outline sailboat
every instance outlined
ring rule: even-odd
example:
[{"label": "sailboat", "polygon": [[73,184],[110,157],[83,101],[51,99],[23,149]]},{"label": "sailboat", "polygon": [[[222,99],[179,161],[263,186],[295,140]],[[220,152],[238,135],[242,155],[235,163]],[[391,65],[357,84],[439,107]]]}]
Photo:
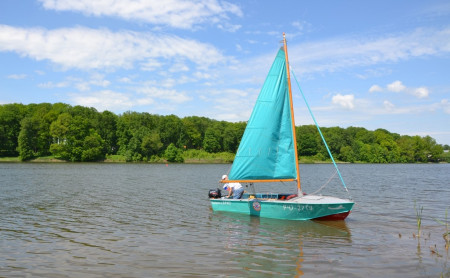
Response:
[{"label": "sailboat", "polygon": [[[296,137],[289,65],[286,38],[283,32],[283,45],[279,50],[263,85],[245,130],[228,176],[228,180],[222,180],[221,183],[242,183],[253,189],[251,193],[245,192],[240,199],[233,199],[222,197],[219,190],[212,195],[210,190],[210,201],[213,211],[220,211],[240,213],[249,215],[269,218],[293,220],[308,220],[312,219],[325,220],[343,220],[349,215],[354,204],[353,200],[327,196],[303,194],[301,186]],[[277,183],[295,182],[297,186],[297,194],[275,193],[257,193],[254,189],[254,183]]]}]

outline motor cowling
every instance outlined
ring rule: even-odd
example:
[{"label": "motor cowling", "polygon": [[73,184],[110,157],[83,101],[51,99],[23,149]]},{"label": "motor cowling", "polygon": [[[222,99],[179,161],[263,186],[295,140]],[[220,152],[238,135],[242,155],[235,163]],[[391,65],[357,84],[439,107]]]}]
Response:
[{"label": "motor cowling", "polygon": [[215,198],[213,199],[221,198],[221,191],[218,187],[217,189],[210,189],[208,195],[209,198]]}]

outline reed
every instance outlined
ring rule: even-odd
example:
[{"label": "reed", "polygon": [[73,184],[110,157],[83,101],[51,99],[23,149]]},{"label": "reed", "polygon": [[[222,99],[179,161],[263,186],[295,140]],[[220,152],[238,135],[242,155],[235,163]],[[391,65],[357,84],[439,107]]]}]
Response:
[{"label": "reed", "polygon": [[443,237],[445,241],[445,247],[447,251],[447,253],[450,245],[450,234],[449,230],[448,215],[448,207],[446,210],[445,216],[445,220],[443,221],[433,218],[436,222],[445,226],[446,228],[445,232],[443,235]]},{"label": "reed", "polygon": [[420,238],[421,226],[422,218],[423,206],[420,206],[419,210],[416,205],[416,201],[414,201],[414,208],[416,213],[417,227],[417,237]]}]

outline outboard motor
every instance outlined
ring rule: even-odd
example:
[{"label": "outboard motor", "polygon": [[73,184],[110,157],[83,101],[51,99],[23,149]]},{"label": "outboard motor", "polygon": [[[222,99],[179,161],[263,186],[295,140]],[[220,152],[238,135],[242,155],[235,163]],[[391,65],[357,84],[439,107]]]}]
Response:
[{"label": "outboard motor", "polygon": [[209,198],[215,198],[213,199],[221,198],[221,191],[218,187],[217,189],[210,189],[208,194]]}]

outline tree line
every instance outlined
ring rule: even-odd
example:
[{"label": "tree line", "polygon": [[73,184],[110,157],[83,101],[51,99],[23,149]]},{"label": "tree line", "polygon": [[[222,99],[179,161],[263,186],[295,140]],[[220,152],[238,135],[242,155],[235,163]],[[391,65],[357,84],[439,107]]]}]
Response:
[{"label": "tree line", "polygon": [[[15,103],[0,105],[0,157],[18,157],[24,161],[43,156],[50,156],[69,161],[102,161],[109,155],[121,155],[128,161],[160,161],[164,159],[170,162],[183,162],[185,153],[189,150],[200,150],[211,154],[223,152],[235,154],[246,126],[245,122],[234,123],[195,116],[180,118],[174,115],[163,116],[144,112],[140,113],[130,111],[117,115],[109,111],[98,112],[95,108],[68,105],[63,103],[45,103],[24,105]],[[347,162],[391,163],[436,162],[443,160],[444,148],[449,149],[448,145],[442,146],[429,136],[408,136],[391,133],[383,129],[371,131],[361,127],[350,127],[346,128],[333,127],[321,129],[335,158]],[[328,156],[326,149],[315,126],[308,125],[296,127],[299,156],[311,157],[317,160],[326,160]]]}]

